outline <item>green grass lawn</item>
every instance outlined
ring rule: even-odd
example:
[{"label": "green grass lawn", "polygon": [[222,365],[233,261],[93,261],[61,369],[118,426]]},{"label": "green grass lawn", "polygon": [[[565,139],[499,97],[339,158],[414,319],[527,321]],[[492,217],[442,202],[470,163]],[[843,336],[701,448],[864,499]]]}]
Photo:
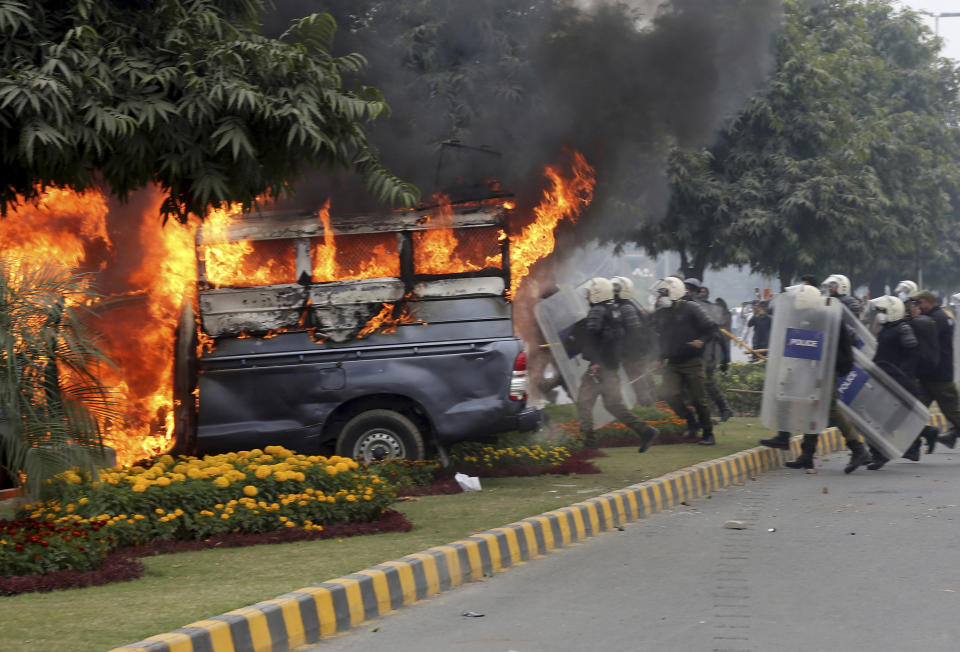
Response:
[{"label": "green grass lawn", "polygon": [[682,467],[752,447],[766,432],[756,418],[739,418],[717,427],[718,445],[711,447],[691,445],[658,446],[641,456],[632,448],[606,449],[609,457],[594,460],[604,473],[592,475],[483,479],[483,492],[425,497],[397,505],[415,525],[413,532],[172,554],[144,559],[148,574],[140,580],[97,587],[0,598],[0,650],[51,650],[100,651],[136,641],[202,619],[408,554],[652,478]]}]

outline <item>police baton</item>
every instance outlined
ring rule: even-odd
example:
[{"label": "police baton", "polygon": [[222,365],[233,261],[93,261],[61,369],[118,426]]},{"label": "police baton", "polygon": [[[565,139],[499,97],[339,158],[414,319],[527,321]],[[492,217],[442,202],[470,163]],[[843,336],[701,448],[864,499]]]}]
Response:
[{"label": "police baton", "polygon": [[753,349],[740,339],[728,331],[724,329],[719,329],[722,334],[723,334],[735,342],[745,350],[750,353],[767,362],[767,357],[760,353],[760,352]]}]

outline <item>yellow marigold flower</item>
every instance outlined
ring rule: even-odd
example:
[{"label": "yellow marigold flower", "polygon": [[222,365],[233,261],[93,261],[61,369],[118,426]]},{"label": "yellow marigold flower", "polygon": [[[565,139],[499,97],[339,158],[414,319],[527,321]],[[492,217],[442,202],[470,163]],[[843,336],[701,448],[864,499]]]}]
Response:
[{"label": "yellow marigold flower", "polygon": [[304,482],[305,480],[305,474],[302,472],[297,471],[293,475],[295,480],[299,482]]},{"label": "yellow marigold flower", "polygon": [[313,495],[314,493],[314,489],[312,488],[307,488],[305,491],[305,493],[309,495]]},{"label": "yellow marigold flower", "polygon": [[146,517],[144,515],[140,514],[135,514],[133,518],[136,520],[144,520]]},{"label": "yellow marigold flower", "polygon": [[246,485],[243,489],[244,495],[250,497],[254,497],[258,495],[258,490],[256,486],[250,485]]},{"label": "yellow marigold flower", "polygon": [[220,518],[224,520],[229,520],[230,518],[230,514],[226,513],[224,513],[220,515]]},{"label": "yellow marigold flower", "polygon": [[287,480],[288,476],[287,477],[287,472],[283,471],[277,471],[273,473],[273,479],[279,482],[283,482]]},{"label": "yellow marigold flower", "polygon": [[334,476],[338,473],[338,469],[334,466],[328,464],[325,468],[326,473],[330,475],[330,476]]},{"label": "yellow marigold flower", "polygon": [[170,466],[174,464],[174,460],[172,456],[167,453],[159,458],[159,462],[165,466]]},{"label": "yellow marigold flower", "polygon": [[160,515],[164,514],[164,510],[161,508],[157,508],[153,511],[157,514]]},{"label": "yellow marigold flower", "polygon": [[230,481],[225,477],[220,476],[214,479],[213,483],[216,487],[221,488],[226,488],[230,486]]},{"label": "yellow marigold flower", "polygon": [[139,493],[143,493],[147,488],[147,485],[142,483],[133,484],[132,491]]},{"label": "yellow marigold flower", "polygon": [[292,521],[288,521],[286,522],[285,523],[285,527],[290,528],[296,527],[296,523]]},{"label": "yellow marigold flower", "polygon": [[163,487],[169,486],[171,483],[171,479],[167,477],[160,477],[156,479],[156,485]]},{"label": "yellow marigold flower", "polygon": [[269,466],[261,466],[256,469],[255,474],[256,478],[260,479],[264,479],[270,476],[272,471]]},{"label": "yellow marigold flower", "polygon": [[178,516],[183,516],[184,513],[182,509],[178,508],[174,511],[175,516],[180,517]]},{"label": "yellow marigold flower", "polygon": [[350,469],[349,465],[345,462],[341,461],[336,464],[335,467],[338,471],[342,472],[346,472],[350,470]]},{"label": "yellow marigold flower", "polygon": [[370,501],[372,497],[369,495],[365,495],[363,496],[364,500]]},{"label": "yellow marigold flower", "polygon": [[352,494],[348,494],[346,497],[347,500],[351,502],[355,501],[356,500],[356,496]]}]

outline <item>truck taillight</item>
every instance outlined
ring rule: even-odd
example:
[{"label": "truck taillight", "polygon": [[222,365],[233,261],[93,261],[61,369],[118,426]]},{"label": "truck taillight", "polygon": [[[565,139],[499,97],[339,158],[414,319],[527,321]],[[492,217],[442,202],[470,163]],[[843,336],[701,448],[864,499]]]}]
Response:
[{"label": "truck taillight", "polygon": [[525,352],[521,352],[515,360],[510,383],[510,399],[513,401],[525,401],[527,398],[528,385],[527,364]]}]

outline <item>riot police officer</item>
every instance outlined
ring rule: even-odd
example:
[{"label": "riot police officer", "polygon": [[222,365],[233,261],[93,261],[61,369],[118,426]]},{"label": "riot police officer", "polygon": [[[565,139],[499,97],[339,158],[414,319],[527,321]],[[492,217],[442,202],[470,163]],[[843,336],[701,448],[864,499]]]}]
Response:
[{"label": "riot police officer", "polygon": [[587,316],[582,322],[577,333],[581,354],[590,365],[581,379],[576,403],[581,434],[587,447],[595,447],[597,442],[593,428],[593,408],[598,398],[602,398],[604,407],[619,421],[636,432],[641,438],[640,453],[645,452],[660,432],[634,415],[625,405],[621,391],[619,371],[620,355],[626,336],[622,315],[614,302],[613,284],[607,279],[598,277],[591,280],[587,287],[587,299],[590,305]]},{"label": "riot police officer", "polygon": [[684,392],[693,404],[700,425],[703,429],[700,443],[704,445],[715,445],[711,416],[705,402],[705,375],[703,359],[704,346],[716,334],[717,326],[693,301],[685,298],[686,292],[683,281],[674,277],[667,277],[658,282],[654,289],[657,293],[657,303],[654,315],[654,323],[659,336],[659,350],[663,362],[663,394],[679,418],[687,420],[688,427],[684,435],[686,441],[696,440],[697,429],[691,426],[692,415],[684,399]]}]

